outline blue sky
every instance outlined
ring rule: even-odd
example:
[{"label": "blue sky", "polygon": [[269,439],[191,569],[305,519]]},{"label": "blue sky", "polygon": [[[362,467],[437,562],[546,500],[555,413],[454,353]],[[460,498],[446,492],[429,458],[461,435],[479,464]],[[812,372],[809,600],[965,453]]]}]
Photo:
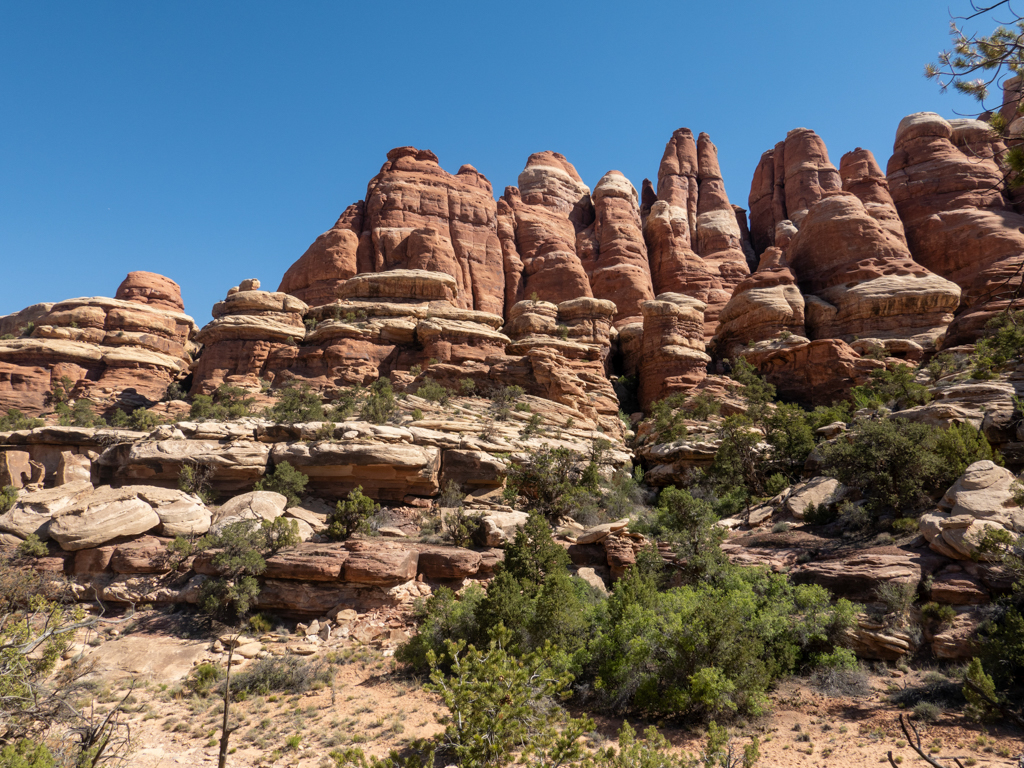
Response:
[{"label": "blue sky", "polygon": [[[619,169],[639,188],[644,176],[654,179],[667,138],[681,125],[709,133],[717,145],[730,200],[744,208],[757,159],[792,127],[807,126],[824,136],[833,162],[858,145],[872,149],[884,170],[899,119],[914,111],[969,112],[974,105],[922,77],[923,65],[948,44],[948,11],[964,12],[967,0],[927,0],[648,2],[294,2],[0,2],[0,315],[36,302],[92,295],[112,295],[128,270],[145,269],[167,275],[181,284],[187,310],[201,325],[229,287],[251,276],[273,291],[285,270],[349,203],[359,200],[391,147],[409,145],[432,149],[449,172],[468,162],[489,177],[497,194],[515,182],[529,153],[549,149],[565,153],[591,188],[607,170]],[[982,18],[976,28],[988,32],[994,23]]]}]

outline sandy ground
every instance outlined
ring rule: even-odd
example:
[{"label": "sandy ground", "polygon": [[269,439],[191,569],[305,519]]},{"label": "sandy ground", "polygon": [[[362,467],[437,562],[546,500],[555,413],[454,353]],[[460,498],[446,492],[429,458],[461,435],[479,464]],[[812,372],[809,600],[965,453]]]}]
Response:
[{"label": "sandy ground", "polygon": [[[326,767],[335,765],[328,755],[334,749],[357,745],[376,756],[437,731],[438,698],[422,690],[423,680],[411,677],[381,650],[353,642],[334,655],[333,685],[299,695],[254,696],[232,705],[232,720],[237,724],[228,765],[238,767],[275,766]],[[870,676],[870,692],[860,697],[827,697],[815,691],[804,678],[793,678],[772,694],[773,710],[767,717],[729,723],[738,747],[757,735],[761,743],[761,766],[776,768],[827,766],[875,766],[886,763],[888,750],[905,766],[926,765],[906,743],[897,719],[904,710],[892,702],[892,694],[925,685],[926,670],[901,672],[876,665]],[[209,643],[190,637],[138,632],[102,643],[93,695],[95,706],[106,709],[122,698],[129,683],[123,671],[144,671],[127,705],[134,749],[128,764],[142,768],[216,764],[221,717],[221,703],[214,697],[200,698],[181,692],[180,675],[208,655]],[[1012,730],[979,726],[954,713],[941,715],[935,722],[921,726],[924,748],[951,768],[956,755],[968,766],[1015,766],[1024,747],[1024,734]],[[702,741],[701,728],[663,722],[655,724],[681,752],[697,753]],[[611,744],[622,720],[600,717],[591,745]],[[630,721],[639,732],[650,723]],[[929,679],[937,680],[934,668]]]}]

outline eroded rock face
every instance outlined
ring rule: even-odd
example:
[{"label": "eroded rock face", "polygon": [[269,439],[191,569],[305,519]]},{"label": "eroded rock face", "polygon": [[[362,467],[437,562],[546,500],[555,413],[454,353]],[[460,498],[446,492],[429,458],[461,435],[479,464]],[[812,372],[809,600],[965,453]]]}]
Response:
[{"label": "eroded rock face", "polygon": [[191,361],[196,327],[192,318],[182,313],[180,294],[174,281],[151,273],[132,272],[118,290],[119,298],[91,297],[66,300],[49,306],[46,312],[17,313],[15,324],[31,314],[34,326],[28,336],[0,341],[0,411],[15,407],[32,416],[46,411],[46,395],[66,377],[73,381],[72,398],[85,397],[104,409],[114,404],[145,405],[159,400],[173,380],[187,372]]},{"label": "eroded rock face", "polygon": [[717,149],[707,133],[701,133],[697,140],[698,163],[698,199],[696,224],[697,252],[710,272],[717,280],[707,300],[710,309],[706,313],[706,319],[717,319],[718,314],[728,301],[737,285],[750,274],[745,247],[744,231],[739,226],[736,212],[729,201],[720,172]]},{"label": "eroded rock face", "polygon": [[887,177],[892,196],[904,225],[910,250],[915,260],[934,273],[959,285],[962,290],[960,309],[946,336],[947,347],[977,339],[988,319],[1008,306],[1021,284],[1020,268],[1024,261],[1024,217],[1010,209],[1002,193],[1002,172],[995,162],[975,154],[970,148],[979,144],[977,125],[961,125],[956,128],[937,114],[916,113],[903,119],[897,130],[893,155],[888,162]]},{"label": "eroded rock face", "polygon": [[214,306],[212,313],[214,319],[197,334],[196,339],[204,348],[194,368],[192,394],[209,394],[222,384],[259,389],[261,379],[274,380],[279,372],[292,366],[298,355],[298,344],[305,336],[303,316],[308,307],[305,303],[287,293],[260,291],[257,284],[255,289],[234,290]]},{"label": "eroded rock face", "polygon": [[973,463],[942,498],[939,510],[920,516],[920,529],[933,550],[954,559],[967,560],[986,557],[977,551],[978,546],[988,531],[1004,530],[1014,534],[1024,533],[1024,510],[1014,502],[1014,473],[987,460]]},{"label": "eroded rock face", "polygon": [[643,321],[639,304],[654,297],[647,251],[642,232],[637,192],[630,182],[618,171],[609,171],[598,183],[592,195],[596,217],[592,227],[592,240],[582,236],[579,243],[593,243],[590,254],[581,252],[581,260],[588,275],[594,297],[613,300],[617,309],[612,323],[617,327]]},{"label": "eroded rock face", "polygon": [[116,299],[149,305],[158,308],[180,313],[184,313],[184,304],[181,296],[180,287],[177,283],[166,277],[155,273],[143,271],[135,271],[129,273],[119,286],[115,294]]},{"label": "eroded rock face", "polygon": [[380,272],[392,269],[422,269],[444,272],[455,277],[458,287],[456,306],[500,314],[503,305],[504,281],[500,246],[496,232],[496,210],[490,182],[470,165],[463,165],[454,176],[440,168],[437,157],[428,150],[402,147],[391,150],[380,172],[368,185],[363,226],[370,238],[372,271]]},{"label": "eroded rock face", "polygon": [[554,303],[593,295],[587,275],[577,251],[577,236],[595,220],[590,197],[590,190],[582,181],[572,164],[560,153],[546,151],[531,155],[519,179],[519,187],[507,187],[498,205],[498,227],[506,275],[505,308],[509,308],[519,301],[533,298]]},{"label": "eroded rock face", "polygon": [[805,300],[798,287],[792,272],[784,263],[782,249],[770,247],[762,255],[757,271],[737,285],[730,299],[719,315],[719,323],[712,345],[718,358],[732,359],[747,352],[749,343],[780,339],[784,336],[805,340]]},{"label": "eroded rock face", "polygon": [[842,340],[824,339],[810,342],[785,343],[777,347],[754,351],[745,355],[769,383],[776,386],[779,397],[813,406],[830,404],[848,396],[852,387],[866,383],[872,370],[884,367],[884,362],[862,357]]},{"label": "eroded rock face", "polygon": [[[365,205],[362,200],[345,209],[333,227],[318,237],[302,256],[286,271],[279,286],[278,291],[293,295],[311,307],[334,302],[339,296],[339,291],[346,281],[360,272],[360,254],[362,257],[364,271],[369,268],[369,240],[361,241]],[[360,245],[365,242],[361,255]]]},{"label": "eroded rock face", "polygon": [[842,189],[840,174],[829,160],[825,144],[815,132],[806,128],[797,128],[788,132],[785,140],[763,154],[753,177],[749,199],[751,221],[750,234],[754,250],[759,254],[772,245],[783,246],[776,239],[776,228],[784,221],[792,221],[798,228],[811,205],[828,195]]},{"label": "eroded rock face", "polygon": [[[835,193],[813,203],[805,213],[799,230],[786,250],[786,258],[804,294],[818,299],[807,303],[806,324],[811,339],[842,339],[850,343],[857,338],[892,338],[909,339],[925,349],[934,349],[951,320],[961,297],[958,286],[934,274],[915,262],[892,220],[875,218],[859,197],[851,193]],[[873,204],[873,210],[883,217],[890,210],[882,204]]]},{"label": "eroded rock face", "polygon": [[658,295],[657,300],[645,302],[641,305],[644,318],[639,383],[640,404],[646,409],[654,402],[674,392],[696,386],[706,376],[709,357],[704,351],[704,304],[688,295],[672,293]]}]

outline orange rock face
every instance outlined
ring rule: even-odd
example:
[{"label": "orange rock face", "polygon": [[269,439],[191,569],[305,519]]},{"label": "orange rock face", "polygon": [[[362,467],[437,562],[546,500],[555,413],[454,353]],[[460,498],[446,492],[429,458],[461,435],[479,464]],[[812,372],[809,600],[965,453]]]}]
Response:
[{"label": "orange rock face", "polygon": [[[337,299],[342,285],[360,271],[359,250],[363,222],[364,202],[360,201],[347,207],[332,228],[321,235],[286,272],[277,291],[291,294],[312,307],[329,303]],[[369,270],[369,248],[363,248],[364,272]]]},{"label": "orange rock face", "polygon": [[343,282],[356,274],[401,269],[420,269],[446,273],[456,280],[456,304],[461,307],[499,314],[503,311],[505,274],[496,224],[496,209],[490,182],[470,165],[463,165],[455,176],[441,169],[433,152],[402,147],[391,150],[380,172],[369,183],[365,201],[349,206],[332,229],[320,236],[287,272],[278,290],[308,300],[313,307],[334,301]]},{"label": "orange rock face", "polygon": [[135,271],[129,273],[116,291],[115,298],[126,301],[130,301],[176,312],[185,312],[179,285],[169,278],[158,274],[142,271]]},{"label": "orange rock face", "polygon": [[797,128],[788,132],[785,140],[763,154],[753,177],[749,199],[751,223],[750,236],[755,251],[759,254],[772,245],[778,245],[775,235],[776,227],[785,220],[792,220],[798,227],[810,206],[827,195],[842,189],[840,174],[829,160],[825,144],[817,134],[807,128]]},{"label": "orange rock face", "polygon": [[675,293],[665,293],[642,305],[643,319],[642,352],[639,365],[639,396],[642,407],[646,410],[652,403],[678,391],[694,387],[706,377],[709,357],[704,351],[704,304],[686,295]]},{"label": "orange rock face", "polygon": [[887,176],[892,195],[906,230],[908,244],[915,260],[933,272],[958,284],[963,290],[958,316],[948,330],[945,346],[973,341],[981,334],[986,321],[1009,305],[1022,283],[1021,267],[1024,262],[1024,217],[1010,209],[1003,195],[1002,173],[994,161],[961,150],[984,143],[975,124],[962,124],[956,128],[935,113],[918,113],[904,118],[897,131],[893,156],[889,160]]},{"label": "orange rock face", "polygon": [[676,292],[693,297],[706,305],[705,320],[707,337],[713,335],[718,319],[718,314],[728,301],[733,289],[749,273],[744,228],[740,227],[737,214],[726,195],[718,164],[717,149],[706,134],[701,134],[696,143],[690,130],[683,127],[675,132],[666,147],[659,170],[657,200],[645,199],[644,235],[647,241],[655,293]]},{"label": "orange rock face", "polygon": [[582,238],[577,242],[592,244],[588,253],[580,255],[595,297],[613,300],[617,308],[613,322],[616,327],[642,322],[641,303],[654,298],[646,245],[643,238],[637,192],[632,185],[619,171],[610,171],[596,185],[593,196],[595,215],[591,238]]},{"label": "orange rock face", "polygon": [[851,387],[866,383],[873,369],[886,367],[883,361],[862,358],[848,345],[841,340],[825,339],[769,352],[760,358],[750,358],[767,381],[776,386],[779,397],[812,406],[828,405],[837,400],[848,397]]},{"label": "orange rock face", "polygon": [[533,298],[554,303],[593,295],[588,277],[577,253],[577,235],[595,220],[589,190],[566,157],[550,151],[532,154],[519,178],[519,187],[507,187],[498,207],[499,231],[506,281],[505,308],[509,309],[519,301]]},{"label": "orange rock face", "polygon": [[186,373],[191,363],[195,322],[180,311],[181,299],[177,284],[162,276],[144,272],[130,273],[117,292],[128,299],[97,297],[76,298],[45,306],[42,313],[32,312],[34,326],[28,336],[0,341],[0,412],[14,407],[34,416],[49,411],[46,395],[66,377],[73,381],[72,398],[86,397],[100,407],[148,405],[162,397],[171,381]]}]

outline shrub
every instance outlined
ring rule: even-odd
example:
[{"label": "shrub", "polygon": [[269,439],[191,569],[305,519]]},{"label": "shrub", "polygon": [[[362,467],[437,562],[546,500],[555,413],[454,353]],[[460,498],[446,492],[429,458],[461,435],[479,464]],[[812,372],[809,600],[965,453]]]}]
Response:
[{"label": "shrub", "polygon": [[110,425],[117,428],[139,431],[151,431],[164,422],[157,414],[145,408],[138,408],[132,411],[130,415],[118,407],[111,418]]},{"label": "shrub", "polygon": [[658,500],[658,517],[663,536],[675,544],[684,579],[688,584],[712,578],[728,562],[719,545],[725,536],[725,529],[715,525],[717,519],[711,505],[705,500],[694,498],[688,490],[670,486],[662,490]]},{"label": "shrub", "polygon": [[934,450],[940,461],[940,469],[934,481],[935,487],[939,490],[944,490],[953,485],[970,465],[980,460],[990,460],[1001,466],[1003,462],[1000,453],[993,450],[984,434],[970,423],[955,423],[937,433]]},{"label": "shrub", "polygon": [[300,498],[309,480],[308,476],[293,467],[290,463],[285,461],[276,465],[272,471],[254,485],[254,491],[272,491],[284,495],[287,499],[287,506],[295,506],[300,503]]},{"label": "shrub", "polygon": [[388,421],[394,414],[397,408],[392,387],[390,381],[385,378],[379,378],[369,389],[360,414],[361,418],[372,423],[382,424]]},{"label": "shrub", "polygon": [[659,442],[673,442],[686,436],[688,432],[684,421],[692,415],[683,408],[686,400],[686,393],[678,392],[652,404],[650,408],[650,412],[654,419],[653,428]]},{"label": "shrub", "polygon": [[188,396],[187,391],[184,389],[179,381],[175,381],[169,384],[161,400],[165,402],[176,401],[186,401]]},{"label": "shrub", "polygon": [[445,538],[457,547],[470,547],[472,539],[480,524],[480,516],[468,514],[464,506],[460,504],[450,509],[452,510],[443,516],[442,522]]},{"label": "shrub", "polygon": [[553,520],[561,516],[577,514],[581,509],[587,510],[596,507],[595,495],[598,490],[598,467],[602,445],[607,445],[607,441],[595,441],[590,461],[586,465],[584,456],[568,449],[544,446],[536,450],[521,464],[509,463],[504,494],[507,500],[523,504],[526,508],[536,510]]},{"label": "shrub", "polygon": [[206,504],[211,503],[215,496],[211,489],[211,480],[215,472],[214,467],[200,464],[194,461],[186,461],[179,470],[178,485],[180,490],[198,496]]},{"label": "shrub", "polygon": [[817,586],[792,587],[783,575],[772,575],[758,569],[725,570],[717,583],[678,587],[660,593],[647,578],[632,570],[618,582],[608,604],[606,630],[592,644],[595,674],[601,681],[600,696],[608,706],[679,717],[726,713],[755,714],[767,710],[766,692],[775,680],[792,671],[803,653],[818,647],[828,648],[853,618],[853,606],[843,599],[832,607],[827,591]]},{"label": "shrub", "polygon": [[250,396],[244,389],[223,384],[216,389],[212,395],[197,395],[193,398],[189,418],[196,419],[224,420],[237,419],[249,415],[255,402],[255,398]]},{"label": "shrub", "polygon": [[699,420],[706,420],[712,415],[716,415],[720,413],[721,407],[720,401],[708,392],[702,392],[687,401],[684,407],[688,411],[692,418]]},{"label": "shrub", "polygon": [[71,405],[65,401],[56,403],[54,411],[58,416],[58,425],[63,426],[91,427],[105,425],[105,421],[94,412],[91,401],[84,398],[79,398]]},{"label": "shrub", "polygon": [[499,387],[491,396],[492,403],[491,408],[495,418],[500,421],[507,420],[511,413],[519,398],[525,394],[525,390],[521,387],[515,385]]},{"label": "shrub", "polygon": [[17,546],[17,554],[24,557],[43,557],[49,554],[48,546],[41,540],[37,534],[33,532],[28,534],[26,538]]},{"label": "shrub", "polygon": [[423,420],[423,411],[419,408],[414,408],[411,414],[411,418],[415,421]]},{"label": "shrub", "polygon": [[1020,358],[1024,352],[1024,311],[1011,312],[1007,310],[991,318],[986,326],[987,337],[978,341],[975,347],[975,360],[972,378],[986,379],[995,377],[994,370]]},{"label": "shrub", "polygon": [[932,397],[926,386],[915,382],[915,371],[905,364],[900,364],[891,369],[875,369],[870,374],[870,380],[867,384],[854,387],[851,391],[851,398],[857,408],[874,408],[885,406],[897,411],[906,408],[926,404]]},{"label": "shrub", "polygon": [[13,486],[4,486],[0,491],[0,514],[6,513],[16,503],[18,496],[18,489]]},{"label": "shrub", "polygon": [[463,396],[470,396],[474,394],[476,389],[476,383],[473,379],[465,378],[460,380],[460,390]]},{"label": "shrub", "polygon": [[26,416],[23,412],[18,409],[13,408],[7,410],[6,414],[0,418],[0,432],[26,430],[33,429],[44,425],[44,420],[39,418],[33,418]]},{"label": "shrub", "polygon": [[267,417],[278,423],[297,423],[319,421],[323,421],[325,417],[322,401],[318,393],[312,390],[308,383],[290,383],[278,390],[278,400],[267,412]]},{"label": "shrub", "polygon": [[329,667],[323,660],[311,661],[292,656],[273,656],[257,660],[253,665],[232,677],[232,692],[253,695],[266,695],[270,693],[280,692],[290,694],[301,694],[318,686],[329,684],[333,678]]},{"label": "shrub", "polygon": [[541,431],[542,417],[538,414],[533,414],[527,423],[520,432],[520,436],[523,438],[529,438]]},{"label": "shrub", "polygon": [[919,701],[913,708],[913,713],[916,719],[920,720],[927,723],[933,723],[941,716],[942,712],[940,708],[934,703],[926,701]]},{"label": "shrub", "polygon": [[271,615],[266,613],[257,613],[249,617],[248,623],[251,631],[257,634],[264,634],[272,631],[276,623]]},{"label": "shrub", "polygon": [[433,379],[428,377],[420,385],[416,392],[417,396],[421,397],[432,402],[436,402],[441,405],[447,405],[454,393],[453,391],[442,385]]},{"label": "shrub", "polygon": [[900,419],[888,419],[863,423],[852,433],[851,439],[821,445],[824,473],[837,478],[846,486],[859,489],[868,499],[868,505],[875,514],[889,509],[899,513],[915,512],[928,503],[926,492],[942,482],[944,471],[935,448],[940,429]]},{"label": "shrub", "polygon": [[818,505],[808,504],[804,513],[804,521],[812,525],[826,525],[834,521],[838,515],[837,508],[829,504],[827,499]]},{"label": "shrub", "polygon": [[0,764],[9,768],[57,768],[58,763],[46,745],[31,739],[25,738],[5,745],[0,751]]},{"label": "shrub", "polygon": [[362,527],[367,520],[379,511],[379,505],[363,494],[361,486],[352,489],[346,500],[337,501],[335,510],[330,514],[328,521],[327,536],[336,541],[347,540]]},{"label": "shrub", "polygon": [[272,521],[243,520],[226,525],[220,532],[203,536],[197,543],[180,536],[168,544],[168,551],[178,559],[209,550],[214,550],[211,560],[212,566],[222,576],[208,579],[201,586],[198,601],[200,608],[208,614],[243,616],[248,613],[260,591],[258,578],[266,569],[265,556],[285,547],[299,543],[297,520],[278,518]]},{"label": "shrub", "polygon": [[934,602],[927,602],[921,608],[921,614],[924,619],[936,621],[939,625],[951,624],[955,619],[957,614],[955,609],[951,605],[941,604]]},{"label": "shrub", "polygon": [[208,662],[204,662],[196,666],[186,680],[184,684],[185,689],[200,697],[206,697],[211,693],[216,683],[225,676],[225,671],[220,667]]},{"label": "shrub", "polygon": [[912,582],[901,582],[892,580],[881,583],[876,589],[876,598],[885,605],[888,614],[892,616],[893,623],[898,624],[902,623],[916,597],[917,585]]}]

